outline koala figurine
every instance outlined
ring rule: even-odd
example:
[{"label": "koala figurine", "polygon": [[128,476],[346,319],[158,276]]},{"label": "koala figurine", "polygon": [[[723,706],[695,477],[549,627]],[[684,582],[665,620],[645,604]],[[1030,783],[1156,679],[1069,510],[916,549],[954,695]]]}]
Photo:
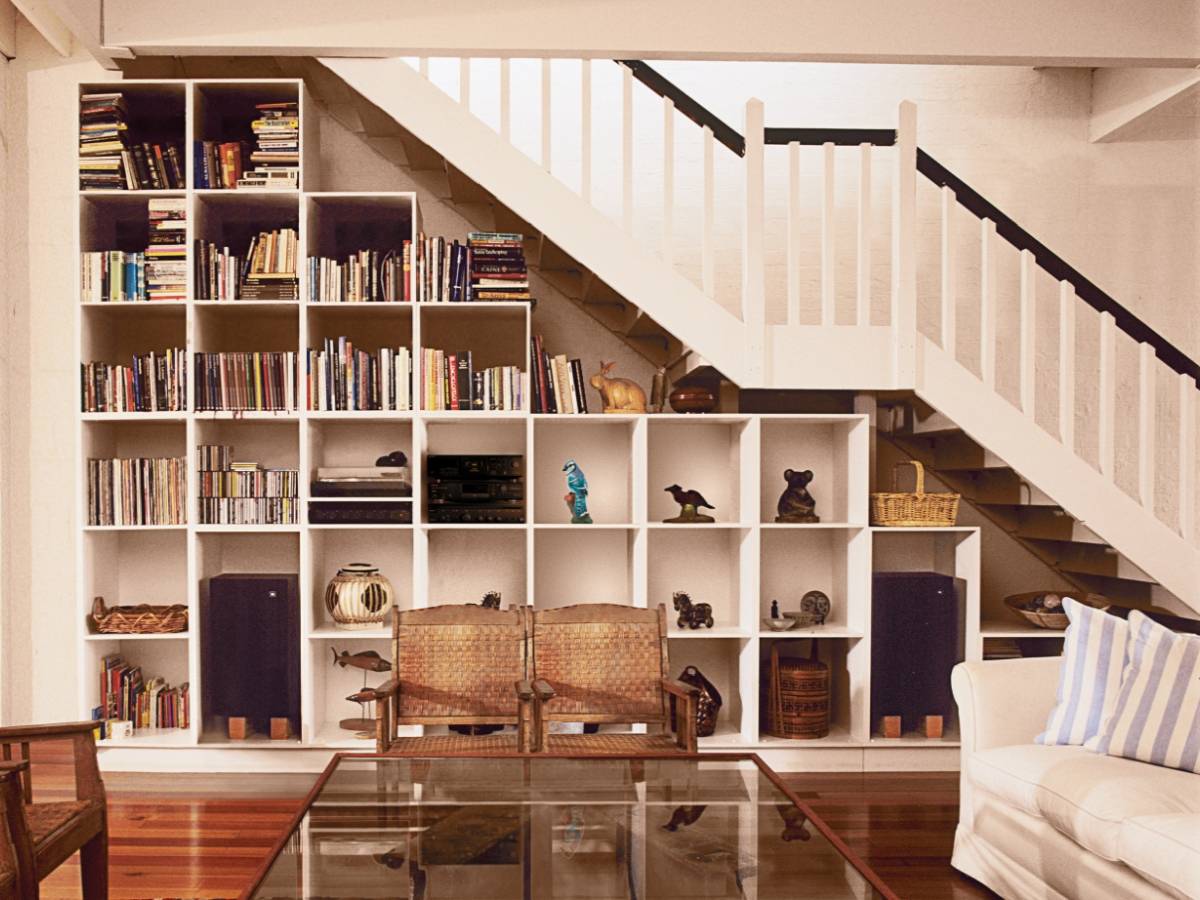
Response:
[{"label": "koala figurine", "polygon": [[807,487],[813,478],[812,470],[799,471],[788,469],[782,474],[788,486],[780,497],[777,506],[778,514],[774,520],[778,523],[818,523],[821,519],[815,513],[815,501]]}]

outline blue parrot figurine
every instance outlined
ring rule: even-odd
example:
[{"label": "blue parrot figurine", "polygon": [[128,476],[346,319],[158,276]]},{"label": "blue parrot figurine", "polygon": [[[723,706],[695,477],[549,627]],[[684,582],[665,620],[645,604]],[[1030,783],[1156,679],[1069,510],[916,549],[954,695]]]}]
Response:
[{"label": "blue parrot figurine", "polygon": [[584,473],[573,459],[568,459],[563,466],[569,491],[565,498],[572,515],[571,524],[591,524],[594,523],[587,510],[587,499],[588,489],[586,477]]}]

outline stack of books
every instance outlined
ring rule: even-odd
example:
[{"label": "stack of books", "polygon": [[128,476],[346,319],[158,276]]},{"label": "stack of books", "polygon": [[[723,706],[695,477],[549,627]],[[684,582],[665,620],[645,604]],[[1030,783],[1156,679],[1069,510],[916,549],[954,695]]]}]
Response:
[{"label": "stack of books", "polygon": [[243,299],[272,300],[299,300],[297,270],[298,248],[298,235],[296,229],[283,228],[267,232],[261,232],[251,240],[243,266],[238,298]]},{"label": "stack of books", "polygon": [[93,251],[81,253],[81,293],[83,302],[131,302],[148,300],[146,289],[145,252],[107,251]]},{"label": "stack of books", "polygon": [[257,147],[248,156],[253,167],[240,173],[235,186],[242,188],[296,190],[299,186],[299,114],[297,101],[260,104],[256,106],[258,116],[251,125]]},{"label": "stack of books", "polygon": [[100,362],[94,362],[82,365],[82,412],[134,412],[182,411],[186,409],[186,351],[179,347],[159,353],[152,352],[133,357],[131,365],[112,365]]},{"label": "stack of books", "polygon": [[140,666],[129,665],[119,654],[108,654],[101,659],[99,705],[92,710],[92,717],[96,722],[102,739],[116,739],[127,736],[126,732],[155,728],[188,728],[190,720],[189,686],[186,682],[178,688],[170,687],[162,676],[145,681]]},{"label": "stack of books", "polygon": [[423,350],[422,369],[422,408],[431,411],[477,410],[498,411],[516,411],[525,409],[524,400],[528,392],[527,376],[516,366],[491,367],[476,371],[473,365],[472,352],[468,350],[449,352],[427,348]]},{"label": "stack of books", "polygon": [[344,262],[327,257],[310,257],[308,261],[308,301],[315,303],[382,302],[398,302],[410,300],[409,278],[411,241],[404,241],[401,250],[362,250],[349,255]]},{"label": "stack of books", "polygon": [[95,526],[181,525],[185,523],[186,485],[184,480],[186,464],[183,458],[154,458],[98,459],[88,459],[88,525]]},{"label": "stack of books", "polygon": [[523,235],[516,233],[484,232],[470,232],[468,238],[469,282],[467,299],[475,301],[526,301],[531,299],[530,287],[524,253]]},{"label": "stack of books", "polygon": [[195,282],[197,299],[208,300],[232,300],[238,297],[238,286],[242,263],[242,259],[231,254],[228,246],[221,247],[206,240],[196,240],[195,245]]},{"label": "stack of books", "polygon": [[570,359],[564,354],[551,357],[544,349],[542,336],[538,335],[531,340],[531,359],[533,363],[532,388],[533,412],[547,414],[586,414],[588,410],[585,388],[586,384],[580,359]]},{"label": "stack of books", "polygon": [[379,349],[375,355],[355,347],[349,338],[324,339],[322,349],[309,349],[306,362],[307,409],[320,411],[411,410],[411,351],[405,347]]},{"label": "stack of books", "polygon": [[80,105],[79,175],[81,189],[137,190],[142,189],[181,189],[185,186],[183,158],[176,145],[133,141],[129,132],[124,96],[121,92],[82,94]]},{"label": "stack of books", "polygon": [[199,467],[199,521],[203,524],[294,524],[298,522],[298,469],[262,468],[255,462],[232,461],[232,447],[225,445],[200,445],[198,449]]},{"label": "stack of books", "polygon": [[146,294],[148,300],[181,301],[187,298],[186,216],[186,198],[153,198],[148,203],[149,235],[149,246],[146,252]]},{"label": "stack of books", "polygon": [[296,411],[296,353],[292,351],[269,351],[265,352],[197,352],[195,356],[195,406],[198,411],[240,410],[245,411]]}]

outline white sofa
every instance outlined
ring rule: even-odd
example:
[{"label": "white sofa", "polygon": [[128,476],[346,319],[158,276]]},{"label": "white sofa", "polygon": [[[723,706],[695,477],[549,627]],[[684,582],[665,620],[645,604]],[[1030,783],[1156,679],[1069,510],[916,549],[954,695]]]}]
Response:
[{"label": "white sofa", "polygon": [[1120,898],[1200,898],[1200,775],[1097,754],[1079,747],[1036,745],[1032,739],[1042,731],[1055,701],[1060,659],[1056,657],[962,663],[953,670],[952,685],[959,712],[962,747],[960,816],[951,865],[1008,899],[1065,898],[1084,900],[1116,900]]}]

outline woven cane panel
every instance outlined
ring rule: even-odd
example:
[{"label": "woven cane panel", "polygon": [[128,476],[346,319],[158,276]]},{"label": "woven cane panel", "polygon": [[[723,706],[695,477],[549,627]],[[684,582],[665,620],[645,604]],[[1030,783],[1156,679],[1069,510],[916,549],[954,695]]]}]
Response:
[{"label": "woven cane panel", "polygon": [[518,713],[514,682],[525,677],[523,628],[513,624],[417,625],[400,625],[396,646],[396,672],[400,681],[398,717],[409,718],[460,716],[478,717],[492,715],[512,717]]},{"label": "woven cane panel", "polygon": [[452,733],[414,737],[401,737],[394,739],[387,753],[397,755],[412,755],[454,753],[468,753],[484,755],[519,752],[518,739],[516,733],[505,733],[486,735],[462,735]]},{"label": "woven cane panel", "polygon": [[620,715],[629,717],[626,721],[660,721],[664,713],[662,694],[662,651],[657,624],[602,622],[598,623],[534,624],[535,677],[547,680],[557,693],[546,709],[556,718],[571,715]]},{"label": "woven cane panel", "polygon": [[628,733],[568,734],[551,733],[547,738],[547,751],[553,753],[632,754],[654,752],[683,752],[672,735],[664,733],[638,734]]}]

